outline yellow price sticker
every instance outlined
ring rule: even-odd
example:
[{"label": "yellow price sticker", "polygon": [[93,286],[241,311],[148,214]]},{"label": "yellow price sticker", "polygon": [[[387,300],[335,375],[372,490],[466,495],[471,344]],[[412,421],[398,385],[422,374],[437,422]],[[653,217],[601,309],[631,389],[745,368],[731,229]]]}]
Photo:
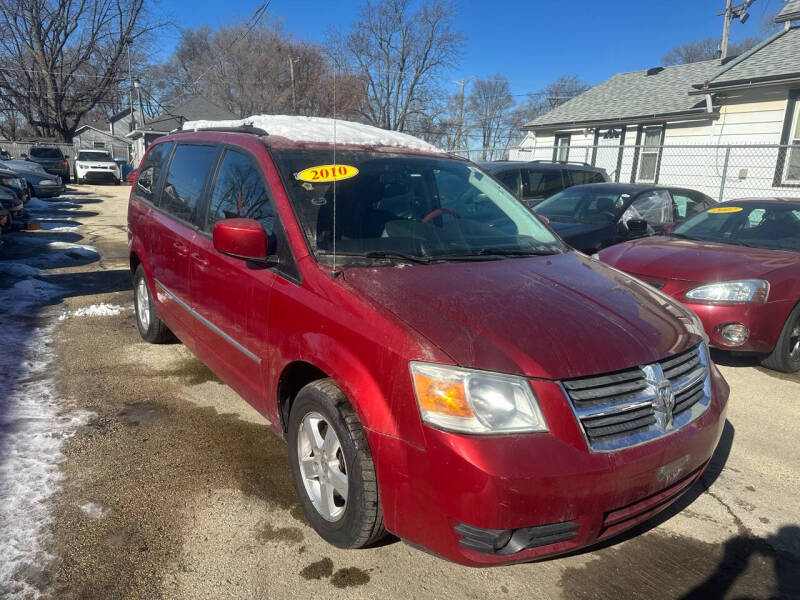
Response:
[{"label": "yellow price sticker", "polygon": [[709,209],[708,213],[716,214],[725,213],[733,213],[740,212],[743,210],[741,207],[729,206],[720,207]]},{"label": "yellow price sticker", "polygon": [[295,175],[297,180],[314,183],[319,183],[337,181],[351,178],[357,175],[359,171],[356,167],[348,165],[321,165],[305,169]]}]

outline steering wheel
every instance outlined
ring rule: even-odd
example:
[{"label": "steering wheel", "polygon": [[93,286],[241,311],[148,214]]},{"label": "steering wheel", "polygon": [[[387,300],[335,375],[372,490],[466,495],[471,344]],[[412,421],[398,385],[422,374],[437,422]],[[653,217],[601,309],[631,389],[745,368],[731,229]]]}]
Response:
[{"label": "steering wheel", "polygon": [[441,208],[437,208],[430,212],[421,219],[421,223],[426,223],[435,218],[443,215],[444,214],[450,214],[456,218],[460,218],[461,216],[458,212],[449,208],[443,207]]}]

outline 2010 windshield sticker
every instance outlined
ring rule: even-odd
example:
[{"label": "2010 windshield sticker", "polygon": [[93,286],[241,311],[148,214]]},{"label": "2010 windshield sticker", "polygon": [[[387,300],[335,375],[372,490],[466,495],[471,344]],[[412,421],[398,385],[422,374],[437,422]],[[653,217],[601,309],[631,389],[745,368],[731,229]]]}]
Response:
[{"label": "2010 windshield sticker", "polygon": [[348,165],[321,165],[307,168],[294,175],[297,180],[313,183],[319,183],[337,181],[351,178],[357,175],[359,171],[356,167]]},{"label": "2010 windshield sticker", "polygon": [[725,207],[718,207],[708,210],[708,213],[714,214],[727,213],[734,213],[743,211],[742,207],[730,206]]}]

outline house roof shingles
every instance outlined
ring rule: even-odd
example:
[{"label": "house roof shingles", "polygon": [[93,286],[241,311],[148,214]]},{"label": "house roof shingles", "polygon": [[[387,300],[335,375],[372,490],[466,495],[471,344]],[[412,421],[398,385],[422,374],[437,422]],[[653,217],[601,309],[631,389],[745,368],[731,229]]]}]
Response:
[{"label": "house roof shingles", "polygon": [[790,21],[796,19],[800,19],[800,0],[789,0],[786,5],[778,14],[775,20],[777,22],[781,22]]},{"label": "house roof shingles", "polygon": [[623,121],[635,118],[705,110],[705,102],[688,95],[687,91],[694,82],[708,80],[721,67],[718,59],[694,63],[665,67],[660,72],[648,76],[646,71],[620,73],[603,82],[525,125],[526,129],[542,126],[562,125],[590,122]]},{"label": "house roof shingles", "polygon": [[[800,26],[779,32],[763,43],[742,55],[724,67],[715,75],[709,79],[709,87],[716,87],[733,82],[772,79],[800,74]],[[699,88],[700,84],[693,87]],[[800,0],[797,1],[800,6]]]},{"label": "house roof shingles", "polygon": [[202,96],[192,96],[182,103],[167,110],[162,114],[151,119],[146,119],[142,130],[147,131],[169,132],[180,128],[183,122],[193,120],[221,120],[238,119],[237,115],[215,104]]}]

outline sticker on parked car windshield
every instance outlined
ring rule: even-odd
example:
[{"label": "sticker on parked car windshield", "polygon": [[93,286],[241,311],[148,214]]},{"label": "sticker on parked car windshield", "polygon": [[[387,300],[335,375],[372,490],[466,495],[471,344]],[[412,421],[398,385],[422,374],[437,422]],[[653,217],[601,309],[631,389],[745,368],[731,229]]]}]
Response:
[{"label": "sticker on parked car windshield", "polygon": [[308,168],[296,174],[295,177],[297,180],[315,183],[329,182],[352,178],[357,175],[359,171],[356,167],[348,165],[321,165]]},{"label": "sticker on parked car windshield", "polygon": [[718,207],[708,210],[708,213],[718,214],[719,213],[732,213],[741,212],[743,209],[740,207],[730,206],[725,207]]}]

